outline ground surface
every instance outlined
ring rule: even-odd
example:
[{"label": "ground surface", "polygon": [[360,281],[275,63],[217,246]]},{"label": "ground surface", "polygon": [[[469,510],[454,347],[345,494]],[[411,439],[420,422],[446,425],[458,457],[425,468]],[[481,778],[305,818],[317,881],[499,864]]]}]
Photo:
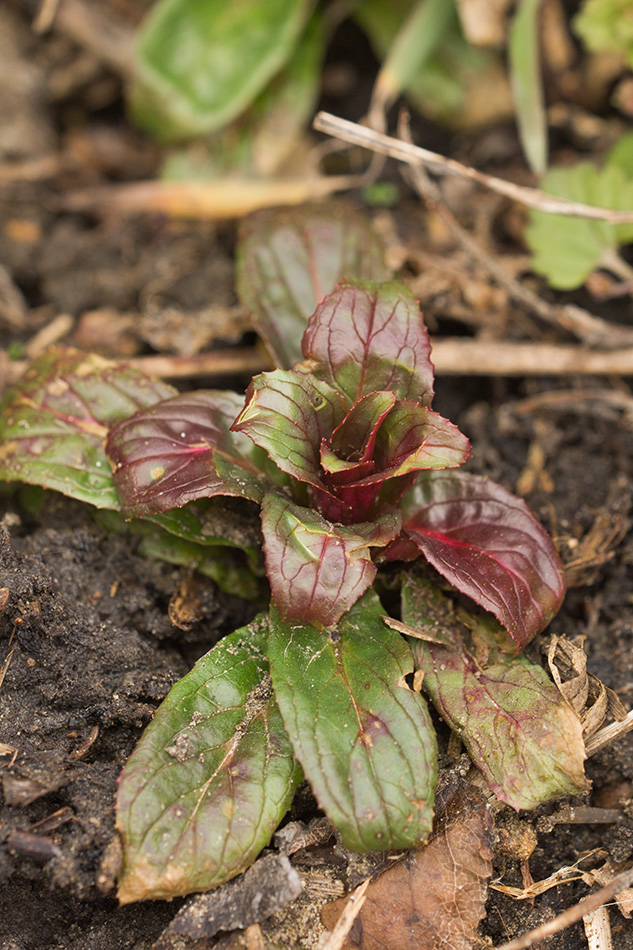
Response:
[{"label": "ground surface", "polygon": [[[108,535],[85,508],[62,499],[12,490],[0,495],[0,587],[9,591],[0,612],[0,838],[0,945],[7,950],[137,950],[153,946],[181,903],[155,902],[119,909],[108,888],[106,850],[113,836],[115,779],[155,708],[190,664],[224,634],[250,619],[254,607],[204,582],[198,621],[185,633],[170,622],[167,605],[186,577],[181,569],[139,558],[128,540]],[[40,41],[29,29],[28,3],[0,8],[0,76],[9,116],[0,116],[0,265],[4,268],[0,333],[20,349],[61,313],[73,318],[62,340],[119,357],[145,352],[195,353],[199,348],[240,342],[246,325],[233,290],[233,225],[183,224],[152,216],[97,218],[64,211],[63,196],[79,184],[150,176],[157,166],[156,148],[121,120],[120,87],[114,75],[84,51],[80,69],[78,47],[62,33]],[[555,537],[567,563],[579,558],[577,581],[549,632],[584,638],[590,669],[630,707],[633,702],[633,535],[627,517],[633,485],[633,417],[601,398],[605,381],[543,379],[509,382],[463,378],[439,380],[436,408],[461,426],[474,443],[472,469],[522,492]],[[539,338],[543,331],[529,318],[509,309],[506,297],[467,265],[406,192],[398,209],[376,216],[405,277],[410,279],[434,330],[467,333],[490,312],[496,331]],[[557,804],[519,817],[518,834],[535,828],[539,840],[529,864],[536,881],[598,848],[593,865],[633,858],[633,733],[588,761],[593,790],[582,803],[618,811],[604,824],[562,821]],[[482,932],[496,945],[554,915],[587,893],[586,884],[574,882],[521,902],[492,890]],[[320,927],[316,907],[302,898],[289,910],[277,938],[283,946],[314,947]],[[500,815],[494,873],[507,884],[522,885],[514,847],[505,845],[513,819]],[[342,895],[342,876],[318,853],[303,869],[316,876],[321,901]],[[610,911],[616,950],[633,949],[633,927],[616,909]],[[581,925],[552,938],[551,950],[578,950],[587,946]],[[543,393],[576,388],[579,398],[557,406],[540,402]],[[513,134],[500,130],[496,140],[502,155],[517,156]],[[610,312],[621,322],[633,323],[630,303],[620,301]],[[311,817],[311,797],[301,794],[295,817]],[[499,238],[513,249],[511,219],[505,219]],[[609,380],[612,391],[628,392],[627,381]],[[481,222],[491,210],[484,204],[473,217]],[[239,375],[228,383],[244,388],[248,377]],[[37,162],[58,164],[42,172]]]}]

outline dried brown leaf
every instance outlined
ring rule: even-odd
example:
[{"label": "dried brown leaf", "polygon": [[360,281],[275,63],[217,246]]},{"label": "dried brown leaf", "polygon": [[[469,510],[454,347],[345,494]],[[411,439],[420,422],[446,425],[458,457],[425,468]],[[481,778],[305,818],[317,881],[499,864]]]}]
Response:
[{"label": "dried brown leaf", "polygon": [[[494,832],[491,814],[482,796],[473,786],[462,784],[437,820],[436,833],[424,849],[411,851],[371,883],[366,893],[365,903],[342,946],[342,950],[419,950],[470,950],[478,923],[483,916],[488,880],[490,875]],[[327,927],[333,929],[347,901],[339,900],[323,909],[322,917]]]}]

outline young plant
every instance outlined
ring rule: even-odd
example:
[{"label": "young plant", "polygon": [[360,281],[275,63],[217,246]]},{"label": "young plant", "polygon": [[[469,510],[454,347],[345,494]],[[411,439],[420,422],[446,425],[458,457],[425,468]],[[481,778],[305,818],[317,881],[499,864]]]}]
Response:
[{"label": "young plant", "polygon": [[[466,436],[431,408],[434,381],[429,339],[418,306],[404,285],[348,279],[320,300],[303,333],[301,358],[293,366],[255,376],[243,400],[233,393],[209,391],[143,399],[137,411],[111,425],[104,441],[118,495],[126,515],[173,530],[174,508],[186,514],[227,495],[260,506],[264,561],[271,594],[269,610],[219,643],[169,693],[122,772],[117,799],[117,824],[125,850],[118,898],[123,902],[208,890],[244,870],[269,841],[303,775],[348,848],[363,851],[420,847],[431,830],[437,769],[436,738],[420,685],[448,725],[457,732],[495,795],[517,809],[584,790],[582,727],[544,672],[518,653],[558,610],[565,588],[554,545],[525,503],[488,479],[457,471],[471,453]],[[304,219],[294,234],[311,247],[303,265],[286,230],[286,247],[293,266],[275,259],[275,282],[254,301],[261,331],[269,327],[287,359],[293,349],[281,328],[301,309],[290,287],[300,285],[320,299],[314,282],[332,243],[307,240],[316,233]],[[240,283],[266,273],[267,255],[284,223],[273,215],[249,232],[241,248]],[[34,397],[11,396],[5,430],[16,437],[31,411]],[[12,444],[0,459],[0,474],[7,479],[28,476],[28,459]],[[67,398],[59,379],[46,383],[46,417],[64,415],[50,393]],[[396,618],[389,618],[379,594],[401,588],[402,603]],[[456,608],[446,590],[464,594],[488,615]],[[84,421],[81,432],[93,439],[95,429]]]}]

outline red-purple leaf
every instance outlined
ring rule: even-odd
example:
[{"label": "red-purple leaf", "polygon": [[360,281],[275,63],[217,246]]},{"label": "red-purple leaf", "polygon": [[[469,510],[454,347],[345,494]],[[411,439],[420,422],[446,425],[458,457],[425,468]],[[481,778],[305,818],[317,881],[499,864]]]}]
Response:
[{"label": "red-purple leaf", "polygon": [[177,396],[135,414],[112,429],[106,442],[106,449],[114,468],[114,480],[125,510],[133,515],[148,515],[182,506],[191,500],[218,495],[233,495],[260,502],[268,486],[251,457],[255,451],[251,441],[238,433],[234,435],[228,429],[244,401],[234,392],[198,391]]},{"label": "red-purple leaf", "polygon": [[437,413],[408,400],[400,400],[379,429],[374,456],[377,470],[375,480],[381,476],[385,480],[419,470],[453,468],[462,465],[470,456],[470,443],[457,427]]},{"label": "red-purple leaf", "polygon": [[374,471],[373,456],[377,433],[382,422],[392,409],[396,401],[395,394],[388,392],[374,392],[364,397],[355,404],[332,434],[329,440],[321,445],[321,465],[330,474],[332,482],[348,483]]},{"label": "red-purple leaf", "polygon": [[243,303],[252,311],[256,329],[262,335],[279,366],[288,369],[301,359],[301,340],[309,318],[325,295],[331,292],[343,277],[385,280],[390,275],[385,264],[383,244],[368,220],[351,206],[337,201],[298,208],[260,211],[246,219],[241,229],[238,250],[238,292]]},{"label": "red-purple leaf", "polygon": [[394,392],[399,398],[406,398],[428,406],[433,397],[433,368],[430,358],[430,343],[419,307],[411,294],[402,284],[362,282],[340,283],[335,291],[323,300],[310,320],[302,344],[304,356],[318,364],[316,372],[335,388],[344,393],[352,404],[368,393],[378,390]]},{"label": "red-purple leaf", "polygon": [[553,542],[526,504],[490,479],[465,473],[434,472],[421,478],[402,501],[403,533],[451,584],[479,605],[492,612],[507,629],[520,648],[547,625],[560,607],[565,590],[564,578]]},{"label": "red-purple leaf", "polygon": [[319,471],[319,448],[322,440],[328,437],[344,416],[347,408],[344,399],[327,384],[310,375],[290,371],[279,370],[255,376],[247,391],[246,405],[232,426],[232,431],[242,433],[267,452],[274,463],[283,471],[301,481],[322,487]]},{"label": "red-purple leaf", "polygon": [[327,521],[315,511],[296,505],[277,492],[269,492],[262,501],[262,524],[266,565],[273,599],[285,620],[295,620],[321,627],[336,623],[372,583],[376,574],[376,568],[371,559],[370,546],[385,546],[398,533],[401,521],[398,511],[389,511],[372,524],[360,524],[347,527]]},{"label": "red-purple leaf", "polygon": [[[411,637],[409,641],[419,670],[424,672],[422,685],[442,717],[463,741],[472,760],[498,798],[516,809],[531,808],[551,799],[585,791],[587,786],[583,768],[585,753],[580,719],[542,668],[531,663],[522,655],[511,655],[503,651],[507,637],[491,618],[481,619],[461,611],[456,613],[448,599],[424,581],[411,576],[403,587],[403,620],[424,635],[425,628],[431,630],[436,641],[442,635],[454,644],[450,646]],[[475,632],[474,647],[465,648],[471,630]]]}]

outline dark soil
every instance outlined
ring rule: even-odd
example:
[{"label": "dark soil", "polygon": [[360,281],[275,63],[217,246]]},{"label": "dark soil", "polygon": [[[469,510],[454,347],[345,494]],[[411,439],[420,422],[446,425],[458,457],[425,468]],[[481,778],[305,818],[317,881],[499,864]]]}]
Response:
[{"label": "dark soil", "polygon": [[[185,570],[139,558],[130,540],[106,534],[87,509],[61,498],[13,489],[0,496],[0,588],[7,588],[0,614],[0,944],[3,950],[139,950],[153,946],[183,902],[156,902],[118,908],[110,878],[116,778],[157,705],[196,658],[228,632],[252,618],[254,606],[201,580],[200,617],[186,632],[174,626],[167,611],[171,598],[187,578]],[[19,350],[59,312],[75,318],[73,334],[65,340],[117,357],[152,351],[195,352],[199,346],[223,346],[242,340],[245,325],[233,291],[233,225],[184,224],[150,216],[99,220],[63,211],[59,199],[78,184],[148,177],[158,166],[157,150],[121,119],[120,86],[111,72],[87,54],[86,74],[72,73],[79,49],[63,34],[38,40],[29,28],[30,6],[12,2],[0,11],[0,85],[5,87],[10,119],[0,113],[0,162],[34,160],[51,154],[61,156],[58,174],[42,179],[26,176],[0,185],[0,263],[21,295],[0,331]],[[475,456],[470,466],[523,493],[554,536],[567,563],[575,561],[576,582],[548,633],[584,638],[591,671],[618,694],[627,709],[633,701],[633,536],[627,516],[633,487],[632,418],[600,401],[583,398],[566,410],[526,408],[520,401],[562,387],[558,380],[505,383],[440,379],[436,406],[471,436]],[[563,821],[560,802],[517,817],[499,814],[495,873],[504,883],[522,887],[521,868],[509,840],[535,829],[539,839],[528,866],[537,881],[595,851],[587,866],[633,859],[633,732],[587,762],[593,791],[581,802],[609,810],[607,824]],[[482,933],[496,945],[552,917],[588,893],[584,882],[556,887],[533,900],[516,901],[492,889]],[[285,914],[275,937],[282,946],[316,947],[319,904],[343,893],[341,867],[315,852],[311,873],[319,877],[318,901],[301,897]],[[419,253],[445,253],[424,230],[421,212],[404,205],[388,221],[409,253],[400,256],[404,275],[419,277]],[[432,326],[453,332],[464,311],[459,289],[449,281],[421,299]],[[555,936],[548,945],[553,950],[584,950],[587,944],[580,923]],[[633,929],[617,909],[610,910],[616,950],[633,949]],[[305,789],[299,795],[294,817],[310,818],[315,807]],[[200,312],[214,306],[203,342],[196,335]],[[112,3],[129,17],[144,4]],[[618,304],[618,319],[633,323],[631,308]],[[515,316],[532,336],[540,332],[526,316]],[[498,134],[510,151],[517,146],[502,129]],[[606,384],[583,380],[584,391]],[[171,309],[171,325],[156,318]],[[9,81],[21,69],[24,83]],[[508,304],[490,296],[497,309]]]}]

